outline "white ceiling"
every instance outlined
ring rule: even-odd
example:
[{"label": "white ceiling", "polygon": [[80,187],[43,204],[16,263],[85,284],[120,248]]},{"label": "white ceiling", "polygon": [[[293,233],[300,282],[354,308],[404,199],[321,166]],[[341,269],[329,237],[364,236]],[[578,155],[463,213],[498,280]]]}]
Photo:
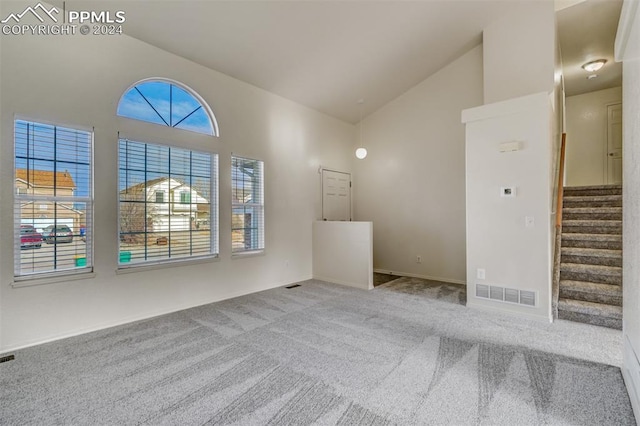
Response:
[{"label": "white ceiling", "polygon": [[[566,95],[571,96],[622,85],[622,64],[614,61],[614,42],[622,4],[622,0],[588,0],[557,12],[557,27],[562,56]],[[590,74],[580,67],[585,63],[600,58],[608,60],[605,66],[596,73],[599,77],[588,80],[586,76]]]},{"label": "white ceiling", "polygon": [[[482,0],[362,1],[354,0],[332,1],[240,1],[167,0],[145,1],[90,1],[66,0],[66,9],[112,10],[122,10],[126,12],[125,33],[150,44],[327,114],[352,123],[374,111],[414,86],[481,42],[482,30],[491,22],[536,0]],[[581,35],[568,44],[567,52],[575,47],[586,35]],[[357,102],[360,98],[365,100],[361,107]],[[576,0],[563,0],[569,5]],[[557,13],[577,8],[580,4]],[[617,4],[622,0],[606,0]]]}]

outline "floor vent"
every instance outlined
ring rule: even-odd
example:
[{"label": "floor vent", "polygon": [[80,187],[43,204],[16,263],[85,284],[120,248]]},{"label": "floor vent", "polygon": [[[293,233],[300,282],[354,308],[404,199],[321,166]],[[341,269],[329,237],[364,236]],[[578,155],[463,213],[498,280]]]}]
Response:
[{"label": "floor vent", "polygon": [[476,297],[517,304],[534,307],[536,306],[536,295],[535,291],[521,290],[481,284],[476,284]]},{"label": "floor vent", "polygon": [[15,358],[15,356],[13,355],[7,355],[9,356],[4,356],[0,357],[0,363],[2,363],[14,360]]},{"label": "floor vent", "polygon": [[287,286],[284,288],[289,289],[290,289],[298,287],[300,287],[300,285],[299,284],[295,284],[293,285]]}]

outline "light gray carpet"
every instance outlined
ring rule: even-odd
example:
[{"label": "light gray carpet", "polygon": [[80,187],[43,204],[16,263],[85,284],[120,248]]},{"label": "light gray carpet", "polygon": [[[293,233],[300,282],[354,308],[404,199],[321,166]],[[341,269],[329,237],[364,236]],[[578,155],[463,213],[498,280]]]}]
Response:
[{"label": "light gray carpet", "polygon": [[466,305],[466,286],[458,284],[454,284],[431,280],[409,277],[396,277],[395,279],[385,282],[379,286],[392,291],[416,295],[462,305]]},{"label": "light gray carpet", "polygon": [[[0,424],[38,424],[100,425],[104,424],[257,425],[351,424],[554,425],[631,425],[635,423],[619,368],[587,360],[608,355],[598,345],[616,346],[619,335],[581,324],[542,324],[477,312],[456,304],[381,288],[369,292],[310,280],[293,289],[279,288],[15,352],[16,360],[0,364]],[[549,351],[519,344],[533,339]],[[577,346],[567,342],[578,335],[581,343]],[[571,351],[582,359],[565,355]]]}]

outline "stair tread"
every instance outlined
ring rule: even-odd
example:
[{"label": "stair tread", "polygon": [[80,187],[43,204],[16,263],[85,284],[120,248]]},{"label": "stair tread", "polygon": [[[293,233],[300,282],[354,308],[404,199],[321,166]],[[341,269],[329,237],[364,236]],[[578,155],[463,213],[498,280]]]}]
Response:
[{"label": "stair tread", "polygon": [[575,186],[564,186],[563,189],[565,191],[581,191],[588,190],[611,189],[622,189],[622,185],[618,184],[615,184],[611,185],[597,185]]},{"label": "stair tread", "polygon": [[586,207],[582,206],[580,207],[563,207],[563,213],[582,213],[586,214],[591,213],[612,213],[616,214],[618,213],[622,213],[622,206],[606,206]]},{"label": "stair tread", "polygon": [[588,293],[596,293],[605,294],[609,296],[622,296],[622,289],[620,286],[616,285],[589,282],[572,280],[560,280],[560,288],[569,290],[574,291],[578,291]]},{"label": "stair tread", "polygon": [[617,219],[615,220],[596,219],[596,220],[572,219],[562,221],[564,226],[600,226],[605,227],[612,226],[610,227],[618,226],[622,224],[622,220]]},{"label": "stair tread", "polygon": [[562,239],[573,240],[583,240],[602,241],[621,242],[623,237],[619,234],[600,234],[578,233],[562,233]]},{"label": "stair tread", "polygon": [[616,201],[622,199],[622,194],[593,195],[574,195],[568,194],[563,196],[563,200],[576,201]]},{"label": "stair tread", "polygon": [[561,247],[561,254],[566,255],[575,256],[604,257],[609,258],[613,258],[617,259],[622,257],[622,250],[616,249],[592,248],[568,247]]},{"label": "stair tread", "polygon": [[584,264],[568,263],[561,263],[560,270],[563,271],[570,272],[587,273],[596,275],[601,275],[622,276],[622,267],[617,266],[597,265]]},{"label": "stair tread", "polygon": [[560,298],[558,302],[558,309],[561,310],[597,316],[613,318],[618,319],[622,319],[622,306],[617,306],[591,302],[572,300],[570,299]]}]

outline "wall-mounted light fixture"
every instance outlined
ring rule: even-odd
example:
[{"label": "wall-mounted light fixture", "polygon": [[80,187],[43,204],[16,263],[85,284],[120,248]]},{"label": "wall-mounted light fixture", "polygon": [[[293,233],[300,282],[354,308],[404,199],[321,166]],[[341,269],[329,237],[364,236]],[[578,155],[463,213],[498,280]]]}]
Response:
[{"label": "wall-mounted light fixture", "polygon": [[586,63],[582,65],[582,67],[585,71],[590,72],[595,72],[599,70],[604,66],[607,61],[606,59],[598,59]]},{"label": "wall-mounted light fixture", "polygon": [[366,157],[368,153],[366,149],[362,145],[362,125],[363,127],[362,120],[362,104],[364,103],[364,99],[361,99],[357,101],[357,103],[360,107],[360,112],[359,135],[359,147],[356,149],[355,154],[357,158],[363,160],[361,159],[367,158]]}]

